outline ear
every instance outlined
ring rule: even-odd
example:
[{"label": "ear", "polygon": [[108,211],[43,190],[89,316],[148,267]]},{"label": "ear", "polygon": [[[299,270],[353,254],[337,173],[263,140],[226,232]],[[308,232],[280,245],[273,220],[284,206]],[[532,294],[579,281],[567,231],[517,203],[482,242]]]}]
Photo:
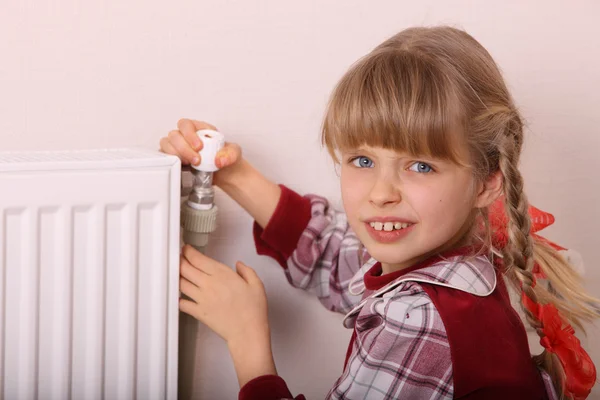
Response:
[{"label": "ear", "polygon": [[478,192],[475,199],[475,208],[482,208],[486,207],[490,205],[498,198],[502,195],[503,185],[503,177],[501,172],[497,171],[489,176],[486,180],[478,185]]}]

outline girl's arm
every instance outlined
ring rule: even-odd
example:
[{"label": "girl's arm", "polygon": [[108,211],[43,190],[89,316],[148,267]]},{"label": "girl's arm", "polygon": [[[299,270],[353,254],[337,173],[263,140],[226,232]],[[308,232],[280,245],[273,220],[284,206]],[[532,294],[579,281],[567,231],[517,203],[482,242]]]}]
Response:
[{"label": "girl's arm", "polygon": [[[262,228],[258,222],[254,226],[254,238],[258,254],[267,255],[275,259],[284,268],[288,281],[294,286],[315,293],[323,305],[329,310],[345,313],[360,301],[361,295],[352,293],[348,290],[350,283],[363,264],[364,256],[359,240],[350,228],[345,214],[332,208],[324,197],[312,195],[302,196],[281,184],[281,196],[274,212],[266,227]],[[358,276],[358,280],[362,282],[362,277]]]},{"label": "girl's arm", "polygon": [[265,375],[277,375],[271,348],[270,335],[267,329],[266,332],[247,335],[241,340],[228,341],[227,345],[233,361],[240,387],[242,387],[254,378]]},{"label": "girl's arm", "polygon": [[257,223],[262,227],[266,226],[274,212],[281,196],[281,190],[279,186],[265,177],[248,162],[243,157],[240,161],[222,170],[215,174],[214,183],[218,186],[229,196],[248,212]]}]

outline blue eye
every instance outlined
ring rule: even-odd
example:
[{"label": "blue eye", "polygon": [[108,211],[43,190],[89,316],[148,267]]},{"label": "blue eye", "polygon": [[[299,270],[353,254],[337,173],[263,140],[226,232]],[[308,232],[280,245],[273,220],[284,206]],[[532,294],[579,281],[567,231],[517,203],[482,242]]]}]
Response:
[{"label": "blue eye", "polygon": [[360,168],[370,168],[373,166],[373,162],[368,158],[364,156],[360,156],[352,159],[351,162],[356,166]]},{"label": "blue eye", "polygon": [[414,162],[409,169],[410,170],[414,172],[424,173],[428,173],[433,171],[433,169],[427,164],[423,162]]}]

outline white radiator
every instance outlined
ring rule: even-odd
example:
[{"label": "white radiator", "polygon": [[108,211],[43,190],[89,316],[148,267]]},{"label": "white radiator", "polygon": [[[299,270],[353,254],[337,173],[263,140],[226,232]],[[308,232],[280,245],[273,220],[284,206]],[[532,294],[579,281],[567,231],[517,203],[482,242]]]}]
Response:
[{"label": "white radiator", "polygon": [[46,399],[177,399],[177,374],[179,255],[180,163],[176,157],[141,149],[121,149],[59,152],[0,153],[0,399],[11,400]]}]

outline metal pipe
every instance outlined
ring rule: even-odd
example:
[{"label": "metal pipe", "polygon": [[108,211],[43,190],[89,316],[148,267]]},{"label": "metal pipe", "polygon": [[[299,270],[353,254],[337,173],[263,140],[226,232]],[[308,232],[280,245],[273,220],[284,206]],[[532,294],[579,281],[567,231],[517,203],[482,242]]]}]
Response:
[{"label": "metal pipe", "polygon": [[[203,148],[200,154],[202,163],[198,166],[193,166],[182,173],[182,196],[188,195],[187,201],[181,205],[181,226],[183,230],[183,242],[191,245],[200,252],[205,253],[210,234],[216,229],[218,208],[214,203],[213,173],[218,169],[214,164],[215,155],[224,145],[223,135],[218,132],[206,130],[196,132],[203,142]],[[193,398],[196,366],[198,331],[198,321],[185,313],[180,313],[178,383],[178,398],[186,400]]]}]

